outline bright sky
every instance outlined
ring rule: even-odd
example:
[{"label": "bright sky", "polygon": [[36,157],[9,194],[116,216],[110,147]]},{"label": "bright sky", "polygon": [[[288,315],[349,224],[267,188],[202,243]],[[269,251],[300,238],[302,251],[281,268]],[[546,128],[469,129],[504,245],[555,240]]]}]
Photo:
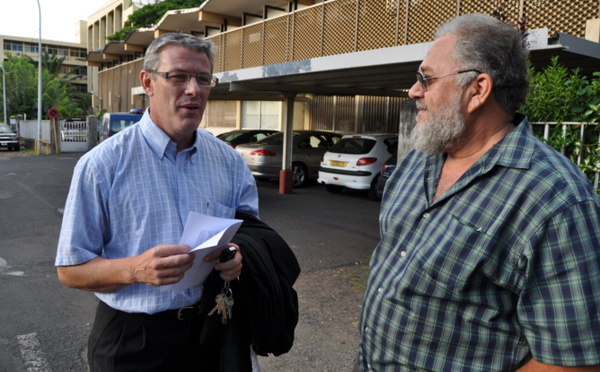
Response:
[{"label": "bright sky", "polygon": [[75,42],[76,26],[79,20],[87,21],[87,17],[102,7],[108,0],[0,0],[0,35],[16,36],[30,38],[38,40],[39,36],[39,24],[38,1],[41,8],[42,39],[69,42]]}]

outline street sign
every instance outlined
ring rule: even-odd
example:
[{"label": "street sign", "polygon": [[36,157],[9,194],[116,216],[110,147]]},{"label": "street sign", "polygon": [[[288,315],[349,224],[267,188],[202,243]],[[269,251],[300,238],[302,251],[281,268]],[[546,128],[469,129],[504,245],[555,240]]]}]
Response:
[{"label": "street sign", "polygon": [[59,117],[59,113],[57,109],[55,108],[50,108],[47,112],[48,116],[53,119],[55,119]]}]

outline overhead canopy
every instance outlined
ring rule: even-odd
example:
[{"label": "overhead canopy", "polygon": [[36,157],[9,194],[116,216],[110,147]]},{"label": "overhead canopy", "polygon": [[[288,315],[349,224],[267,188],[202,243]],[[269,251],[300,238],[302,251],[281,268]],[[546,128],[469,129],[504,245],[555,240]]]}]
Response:
[{"label": "overhead canopy", "polygon": [[[407,92],[416,80],[415,73],[426,54],[430,43],[422,43],[381,49],[364,51],[272,65],[224,72],[215,74],[219,79],[219,85],[211,90],[211,99],[222,100],[282,100],[289,94],[309,93],[328,95],[367,95],[390,96],[407,96]],[[548,65],[552,56],[559,56],[559,62],[569,68],[580,68],[583,74],[589,75],[600,70],[600,44],[558,32],[558,36],[530,49],[530,63],[537,68],[542,68]]]}]

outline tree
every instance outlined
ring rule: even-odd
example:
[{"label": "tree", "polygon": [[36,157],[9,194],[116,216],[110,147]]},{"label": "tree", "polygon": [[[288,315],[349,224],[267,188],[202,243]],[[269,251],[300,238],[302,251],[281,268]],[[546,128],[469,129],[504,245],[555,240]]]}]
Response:
[{"label": "tree", "polygon": [[107,40],[112,41],[119,41],[124,40],[131,31],[140,28],[151,27],[155,25],[164,15],[168,10],[195,8],[200,6],[205,0],[165,0],[155,4],[149,4],[145,5],[131,14],[129,16],[122,29],[112,35],[107,37]]},{"label": "tree", "polygon": [[[77,92],[72,86],[70,81],[57,75],[65,58],[58,58],[54,55],[49,56],[43,52],[42,57],[42,111],[43,115],[52,107],[58,109],[62,117],[83,116],[89,112],[91,104],[90,94]],[[25,115],[29,118],[37,118],[38,77],[37,62],[28,56],[16,57],[7,52],[7,59],[4,64],[6,76],[7,111],[13,114]]]}]

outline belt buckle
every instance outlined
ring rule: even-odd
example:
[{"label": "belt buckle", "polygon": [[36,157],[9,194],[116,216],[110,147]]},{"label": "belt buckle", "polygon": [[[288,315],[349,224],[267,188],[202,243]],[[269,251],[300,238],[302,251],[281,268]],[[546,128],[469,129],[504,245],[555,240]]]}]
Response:
[{"label": "belt buckle", "polygon": [[177,312],[177,319],[181,321],[186,320],[191,320],[196,316],[198,315],[198,310],[195,306],[191,305],[193,306],[186,306],[178,309]]}]

